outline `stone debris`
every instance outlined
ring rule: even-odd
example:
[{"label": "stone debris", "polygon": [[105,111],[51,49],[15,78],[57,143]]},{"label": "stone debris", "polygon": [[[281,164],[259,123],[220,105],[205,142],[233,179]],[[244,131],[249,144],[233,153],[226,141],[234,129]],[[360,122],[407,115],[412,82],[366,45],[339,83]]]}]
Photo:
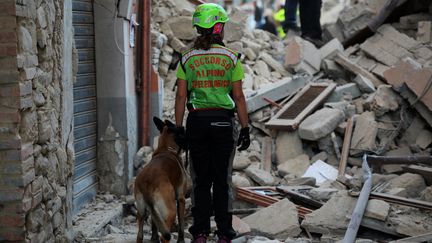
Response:
[{"label": "stone debris", "polygon": [[246,217],[242,220],[250,226],[252,231],[263,234],[264,236],[284,239],[288,237],[295,237],[299,235],[301,231],[295,206],[292,202],[287,199],[282,200],[272,205]]},{"label": "stone debris", "polygon": [[[241,59],[246,75],[243,86],[247,100],[250,119],[252,145],[247,151],[236,154],[233,167],[233,188],[243,187],[274,188],[281,185],[296,187],[294,191],[309,198],[296,199],[282,195],[277,202],[264,208],[237,199],[236,210],[245,210],[256,207],[257,211],[249,215],[237,215],[237,224],[246,223],[252,230],[232,242],[335,242],[343,238],[357,200],[356,194],[361,190],[363,173],[361,165],[363,155],[405,156],[430,155],[432,151],[432,97],[429,80],[432,75],[432,28],[431,22],[432,10],[430,2],[424,1],[415,6],[416,13],[402,16],[395,22],[376,26],[376,31],[364,41],[345,49],[342,43],[368,24],[385,4],[385,0],[359,0],[345,5],[335,23],[324,25],[325,45],[319,48],[298,36],[289,36],[283,40],[267,32],[256,29],[252,31],[247,28],[247,13],[236,8],[230,9],[232,17],[226,27],[225,38],[226,45],[242,54]],[[164,83],[164,118],[174,120],[175,75],[178,56],[192,45],[192,41],[196,34],[189,24],[194,6],[185,0],[167,1],[152,0],[152,65]],[[394,240],[404,237],[424,234],[432,231],[432,213],[430,209],[421,209],[379,199],[370,198],[361,223],[361,227],[374,230],[376,238],[367,239],[370,235],[359,235],[356,242],[375,242],[380,239],[380,231]],[[407,165],[379,165],[374,168],[372,191],[428,203],[432,202],[431,180],[426,178],[432,167],[431,163],[422,165],[424,174],[406,171]],[[268,129],[263,125],[286,105],[304,87],[311,83],[329,82],[336,85],[335,89],[321,102],[293,129]],[[135,170],[144,165],[151,156],[152,148],[146,147],[139,150],[134,161]],[[299,225],[300,207],[306,207],[308,199],[323,206],[311,209]],[[299,105],[295,114],[284,114],[282,119],[295,119],[308,104],[308,97],[301,96],[304,107]],[[306,173],[317,162],[329,170],[310,175]],[[347,147],[346,170],[338,173],[338,167],[342,161],[343,147]],[[345,138],[348,118],[353,118],[355,124],[351,137]],[[48,126],[39,128],[39,140],[49,139],[50,130]],[[121,230],[111,227],[112,234],[119,234]],[[25,75],[33,75],[30,69]],[[313,96],[319,96],[319,90]]]}]

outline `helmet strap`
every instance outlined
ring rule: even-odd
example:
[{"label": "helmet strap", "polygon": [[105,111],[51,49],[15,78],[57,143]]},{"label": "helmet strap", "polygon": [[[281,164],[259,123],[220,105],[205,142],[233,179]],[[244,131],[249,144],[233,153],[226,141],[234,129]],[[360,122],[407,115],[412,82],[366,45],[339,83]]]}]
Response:
[{"label": "helmet strap", "polygon": [[213,34],[221,34],[223,30],[224,25],[222,24],[224,23],[216,23],[213,27],[212,35]]}]

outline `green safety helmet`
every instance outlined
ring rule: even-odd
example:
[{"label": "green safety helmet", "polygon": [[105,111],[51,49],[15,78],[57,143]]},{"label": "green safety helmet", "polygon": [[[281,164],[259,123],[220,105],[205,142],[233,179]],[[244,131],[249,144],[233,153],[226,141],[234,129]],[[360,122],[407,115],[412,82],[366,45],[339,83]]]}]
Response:
[{"label": "green safety helmet", "polygon": [[206,29],[212,28],[216,23],[223,23],[228,22],[229,18],[227,13],[223,7],[217,4],[213,3],[206,3],[198,5],[193,15],[193,17],[192,22],[193,26],[197,26]]}]

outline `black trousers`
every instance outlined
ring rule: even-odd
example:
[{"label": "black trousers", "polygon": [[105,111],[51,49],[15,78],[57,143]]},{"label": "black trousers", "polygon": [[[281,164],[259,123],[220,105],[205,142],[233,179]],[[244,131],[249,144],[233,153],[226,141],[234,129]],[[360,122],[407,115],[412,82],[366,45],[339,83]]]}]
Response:
[{"label": "black trousers", "polygon": [[194,236],[202,233],[206,234],[210,234],[210,218],[214,213],[217,226],[217,235],[222,235],[230,239],[235,236],[235,232],[232,227],[232,220],[231,205],[233,197],[231,183],[232,162],[235,151],[233,131],[233,122],[231,116],[222,116],[218,117],[206,116],[202,116],[190,113],[187,119],[186,128],[189,146],[191,162],[191,174],[193,182],[192,201],[193,205],[192,210],[193,224],[188,231]]},{"label": "black trousers", "polygon": [[314,39],[322,40],[322,30],[320,22],[321,10],[322,0],[299,0],[299,7],[301,27],[302,37],[308,37]]}]

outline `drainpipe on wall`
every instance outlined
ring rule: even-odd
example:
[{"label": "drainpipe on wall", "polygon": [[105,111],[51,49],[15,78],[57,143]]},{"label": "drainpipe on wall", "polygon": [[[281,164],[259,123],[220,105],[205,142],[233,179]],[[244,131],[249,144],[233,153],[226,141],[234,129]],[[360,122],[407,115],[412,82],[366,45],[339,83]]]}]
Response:
[{"label": "drainpipe on wall", "polygon": [[151,0],[144,0],[140,2],[140,18],[141,26],[140,30],[139,57],[139,74],[138,76],[139,82],[137,86],[137,90],[140,94],[139,103],[139,139],[139,148],[145,145],[149,145],[149,125],[150,103],[150,82],[152,77],[151,54],[150,22],[151,8]]}]

